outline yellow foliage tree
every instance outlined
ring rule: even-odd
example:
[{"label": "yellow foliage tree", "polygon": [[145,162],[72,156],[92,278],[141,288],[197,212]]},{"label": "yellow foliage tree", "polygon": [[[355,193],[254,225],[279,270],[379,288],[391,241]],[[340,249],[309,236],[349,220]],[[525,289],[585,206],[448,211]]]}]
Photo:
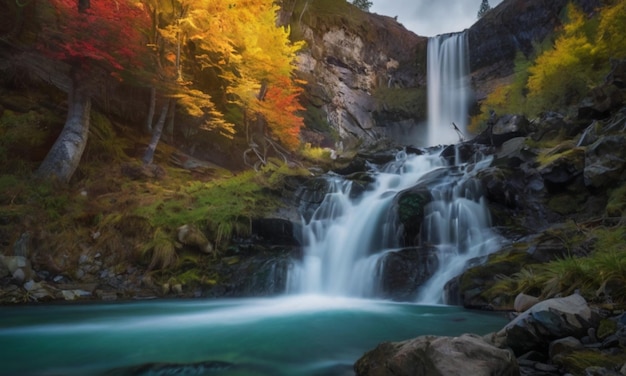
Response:
[{"label": "yellow foliage tree", "polygon": [[541,102],[546,106],[558,106],[569,105],[572,100],[579,98],[594,81],[593,73],[594,47],[591,39],[587,34],[585,26],[587,16],[574,6],[570,4],[568,8],[569,22],[565,24],[563,32],[555,41],[554,48],[546,51],[537,57],[534,63],[528,70],[530,74],[527,85],[528,91],[528,100]]}]

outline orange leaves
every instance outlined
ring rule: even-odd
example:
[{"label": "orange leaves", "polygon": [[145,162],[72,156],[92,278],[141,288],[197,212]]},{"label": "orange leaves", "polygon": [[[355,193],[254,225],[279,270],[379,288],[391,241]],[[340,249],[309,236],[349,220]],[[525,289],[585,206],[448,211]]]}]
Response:
[{"label": "orange leaves", "polygon": [[299,133],[302,126],[304,125],[302,116],[297,115],[298,111],[305,110],[298,101],[298,97],[303,89],[295,86],[293,82],[289,77],[283,76],[275,82],[273,86],[269,87],[264,99],[261,103],[261,112],[266,120],[273,136],[274,136],[289,149],[293,150],[299,146]]}]

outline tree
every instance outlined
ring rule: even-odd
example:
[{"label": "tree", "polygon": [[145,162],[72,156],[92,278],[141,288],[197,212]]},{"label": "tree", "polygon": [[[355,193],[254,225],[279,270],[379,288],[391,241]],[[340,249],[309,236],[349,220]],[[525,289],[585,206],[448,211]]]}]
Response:
[{"label": "tree", "polygon": [[86,145],[89,132],[91,103],[91,98],[94,90],[109,80],[111,76],[121,80],[120,73],[127,67],[140,65],[137,57],[143,50],[142,36],[140,30],[146,17],[142,9],[129,0],[122,0],[114,2],[103,0],[52,0],[46,4],[52,5],[53,19],[43,20],[44,32],[39,48],[47,55],[69,65],[68,115],[63,129],[35,174],[43,178],[54,178],[63,182],[69,182],[79,163]]},{"label": "tree", "polygon": [[369,11],[369,10],[373,3],[371,2],[373,1],[365,0],[353,0],[352,4],[364,11]]},{"label": "tree", "polygon": [[479,10],[477,14],[477,18],[479,19],[483,17],[490,9],[491,11],[491,7],[489,4],[488,0],[482,0]]}]

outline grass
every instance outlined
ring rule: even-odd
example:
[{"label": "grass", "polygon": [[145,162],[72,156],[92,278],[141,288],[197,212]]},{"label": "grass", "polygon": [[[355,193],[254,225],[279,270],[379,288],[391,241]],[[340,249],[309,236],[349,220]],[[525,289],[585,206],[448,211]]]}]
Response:
[{"label": "grass", "polygon": [[566,239],[566,247],[582,243],[585,239],[595,241],[592,252],[588,255],[581,257],[570,255],[542,264],[534,264],[525,266],[519,271],[509,276],[505,275],[499,275],[495,284],[485,294],[492,296],[508,293],[513,296],[522,292],[544,298],[549,298],[561,295],[568,295],[577,290],[588,300],[600,303],[611,303],[626,304],[626,230],[622,225],[613,227],[598,227],[590,230],[584,237],[580,235]]}]

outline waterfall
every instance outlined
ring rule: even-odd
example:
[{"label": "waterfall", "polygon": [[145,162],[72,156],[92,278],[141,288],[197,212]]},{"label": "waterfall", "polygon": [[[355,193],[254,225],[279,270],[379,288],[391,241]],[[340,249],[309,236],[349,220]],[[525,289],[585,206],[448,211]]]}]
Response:
[{"label": "waterfall", "polygon": [[468,43],[466,33],[459,33],[440,35],[430,38],[428,43],[427,72],[428,104],[428,145],[447,144],[454,144],[460,141],[460,136],[452,124],[457,126],[463,136],[466,132],[470,91],[468,79],[469,75],[469,62]]},{"label": "waterfall", "polygon": [[439,267],[418,295],[417,286],[414,298],[422,302],[442,303],[444,284],[462,271],[468,260],[485,255],[492,251],[498,241],[490,230],[490,216],[475,173],[490,165],[490,158],[452,166],[440,154],[440,148],[433,152],[420,155],[408,155],[403,151],[398,153],[395,160],[383,166],[370,166],[370,174],[374,179],[364,192],[362,188],[355,188],[355,183],[340,176],[331,174],[327,177],[330,188],[323,201],[303,227],[303,238],[305,245],[302,261],[294,263],[290,271],[288,284],[290,292],[300,293],[373,298],[379,297],[382,271],[387,253],[400,250],[398,215],[392,205],[398,194],[415,186],[421,186],[432,195],[430,202],[424,206],[424,216],[420,231],[423,248],[435,249]]},{"label": "waterfall", "polygon": [[[443,293],[445,283],[463,271],[470,259],[486,255],[496,249],[498,238],[490,229],[490,215],[476,173],[490,165],[492,159],[475,155],[472,161],[459,162],[457,150],[453,159],[441,157],[443,147],[431,147],[420,155],[408,155],[404,150],[398,153],[394,161],[382,166],[370,164],[368,174],[372,181],[364,189],[361,181],[355,188],[355,182],[335,174],[327,175],[328,193],[309,219],[303,219],[303,239],[305,244],[302,259],[294,263],[288,275],[288,290],[293,293],[301,293],[375,298],[380,297],[386,264],[386,256],[403,248],[399,236],[403,227],[399,222],[397,197],[409,188],[420,187],[430,198],[425,205],[419,229],[419,245],[401,250],[412,252],[433,252],[438,267],[427,276],[427,281],[420,286],[414,286],[413,300],[431,304],[444,302]],[[467,47],[466,34],[451,34],[430,38],[428,50],[429,145],[453,144],[459,141],[459,132],[465,133],[469,101]],[[451,124],[458,126],[458,132]]]}]

